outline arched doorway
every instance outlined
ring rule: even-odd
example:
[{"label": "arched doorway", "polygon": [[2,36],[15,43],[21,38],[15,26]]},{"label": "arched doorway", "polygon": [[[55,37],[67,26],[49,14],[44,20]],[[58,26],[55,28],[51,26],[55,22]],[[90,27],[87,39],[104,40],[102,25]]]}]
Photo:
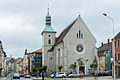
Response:
[{"label": "arched doorway", "polygon": [[80,58],[76,61],[78,61],[78,65],[79,67],[78,68],[80,73],[84,73],[82,74],[86,75],[85,70],[85,62],[81,59],[83,58]]},{"label": "arched doorway", "polygon": [[84,65],[82,65],[79,67],[79,71],[84,74],[85,74],[85,69]]}]

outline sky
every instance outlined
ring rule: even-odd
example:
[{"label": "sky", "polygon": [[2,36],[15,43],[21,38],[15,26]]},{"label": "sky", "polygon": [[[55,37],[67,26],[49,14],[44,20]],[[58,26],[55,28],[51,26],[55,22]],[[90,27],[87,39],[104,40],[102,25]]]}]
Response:
[{"label": "sky", "polygon": [[30,52],[36,51],[42,47],[42,38],[41,33],[43,30],[45,26],[45,17],[47,14],[47,9],[49,4],[50,12],[50,14],[52,18],[52,26],[57,32],[57,36],[75,19],[76,19],[80,11],[80,14],[85,23],[96,39],[97,40],[96,47],[99,47],[101,44],[101,42],[107,43],[107,39],[111,39],[113,36],[113,28],[112,21],[106,17],[101,14],[106,13],[108,13],[106,14],[114,19],[115,35],[119,32],[120,32],[120,11],[119,13],[120,7],[120,0],[0,0],[0,39],[2,42],[5,53],[6,51],[7,56],[13,55],[15,57],[23,57],[26,49]]}]

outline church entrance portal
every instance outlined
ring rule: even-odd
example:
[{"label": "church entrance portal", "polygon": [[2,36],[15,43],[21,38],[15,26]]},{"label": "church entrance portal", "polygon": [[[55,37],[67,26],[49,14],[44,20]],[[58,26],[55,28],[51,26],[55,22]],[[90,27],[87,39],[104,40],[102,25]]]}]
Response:
[{"label": "church entrance portal", "polygon": [[80,66],[79,69],[79,71],[83,73],[84,74],[85,74],[84,70],[85,72],[85,67],[84,66]]}]

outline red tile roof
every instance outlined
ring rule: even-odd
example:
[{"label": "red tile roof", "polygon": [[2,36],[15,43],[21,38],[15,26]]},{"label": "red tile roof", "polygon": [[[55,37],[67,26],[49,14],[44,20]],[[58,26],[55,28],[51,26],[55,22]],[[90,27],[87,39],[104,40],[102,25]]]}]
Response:
[{"label": "red tile roof", "polygon": [[120,39],[120,31],[115,37],[115,39]]},{"label": "red tile roof", "polygon": [[42,49],[43,48],[39,49],[33,52],[29,53],[27,53],[28,56],[32,55],[36,53],[42,53]]},{"label": "red tile roof", "polygon": [[42,49],[43,48],[39,49],[33,52],[36,53],[42,53]]},{"label": "red tile roof", "polygon": [[22,60],[22,58],[21,57],[17,57],[19,58],[15,59],[15,63],[16,62],[20,60]]}]

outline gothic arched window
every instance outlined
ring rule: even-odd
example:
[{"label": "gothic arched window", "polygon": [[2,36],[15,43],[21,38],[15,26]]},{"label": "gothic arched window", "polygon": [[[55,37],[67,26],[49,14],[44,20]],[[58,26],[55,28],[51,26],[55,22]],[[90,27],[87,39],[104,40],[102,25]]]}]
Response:
[{"label": "gothic arched window", "polygon": [[78,37],[78,32],[77,34],[77,39]]},{"label": "gothic arched window", "polygon": [[79,39],[81,36],[81,31],[79,29]]},{"label": "gothic arched window", "polygon": [[83,34],[80,29],[77,34],[77,38],[82,39],[83,38]]}]

